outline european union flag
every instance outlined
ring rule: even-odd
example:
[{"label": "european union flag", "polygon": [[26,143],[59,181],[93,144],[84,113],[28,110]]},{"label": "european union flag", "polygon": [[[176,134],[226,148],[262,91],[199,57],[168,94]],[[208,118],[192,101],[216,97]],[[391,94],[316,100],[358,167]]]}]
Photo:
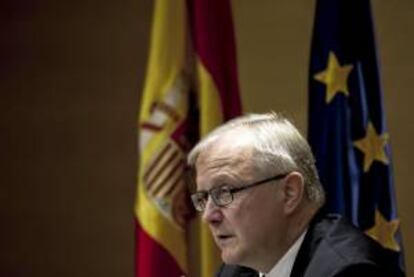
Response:
[{"label": "european union flag", "polygon": [[369,0],[317,0],[311,54],[309,82],[309,141],[316,157],[319,173],[327,194],[326,210],[347,216],[353,223],[387,248],[395,252],[396,259],[403,269],[402,246],[396,204],[392,168],[391,152],[382,101],[382,96],[370,5]]}]

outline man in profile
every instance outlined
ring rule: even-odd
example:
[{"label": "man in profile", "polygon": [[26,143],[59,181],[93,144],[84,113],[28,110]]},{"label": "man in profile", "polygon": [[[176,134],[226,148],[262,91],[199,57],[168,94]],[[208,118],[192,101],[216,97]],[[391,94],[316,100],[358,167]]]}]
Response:
[{"label": "man in profile", "polygon": [[215,241],[221,251],[221,257],[224,263],[218,273],[220,277],[241,276],[293,277],[368,276],[403,276],[399,269],[391,266],[391,253],[369,238],[338,215],[323,216],[320,211],[325,201],[325,195],[317,174],[314,158],[308,144],[298,131],[286,118],[274,113],[259,115],[250,115],[237,118],[224,124],[216,129],[195,146],[189,155],[188,162],[195,174],[196,191],[191,197],[196,210],[202,213],[202,218],[209,226]]}]

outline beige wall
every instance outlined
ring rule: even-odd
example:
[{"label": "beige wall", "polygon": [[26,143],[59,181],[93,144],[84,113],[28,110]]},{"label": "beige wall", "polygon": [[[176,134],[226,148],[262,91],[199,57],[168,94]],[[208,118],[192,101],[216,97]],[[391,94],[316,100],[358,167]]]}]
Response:
[{"label": "beige wall", "polygon": [[[282,112],[292,118],[305,134],[306,131],[307,105],[307,80],[310,45],[315,0],[293,0],[285,1],[263,0],[259,1],[241,0],[233,0],[238,46],[239,73],[245,111],[258,112],[273,110]],[[406,260],[409,274],[413,272],[414,260],[414,229],[413,202],[414,188],[411,184],[410,170],[413,170],[411,163],[414,156],[414,147],[410,142],[414,134],[414,118],[411,114],[414,97],[413,91],[414,57],[414,2],[410,0],[393,1],[385,0],[372,1],[380,57],[386,112],[393,151],[393,160],[398,204],[405,246]]]},{"label": "beige wall", "polygon": [[[145,69],[153,1],[147,0],[46,0],[42,1],[12,0],[0,3],[0,166],[0,276],[37,277],[132,276],[134,245],[132,211],[135,188],[136,162],[136,117]],[[306,80],[310,36],[314,2],[309,0],[270,1],[233,0],[239,47],[240,76],[246,110],[265,111],[272,109],[286,112],[305,131],[306,105]],[[403,225],[408,265],[413,267],[414,241],[410,235],[414,230],[413,218],[410,214],[412,189],[409,182],[410,159],[413,155],[414,147],[409,143],[413,121],[409,115],[410,102],[413,98],[409,81],[414,69],[413,45],[414,7],[411,0],[376,0],[374,5],[382,60],[387,114],[393,146],[399,209]]]}]

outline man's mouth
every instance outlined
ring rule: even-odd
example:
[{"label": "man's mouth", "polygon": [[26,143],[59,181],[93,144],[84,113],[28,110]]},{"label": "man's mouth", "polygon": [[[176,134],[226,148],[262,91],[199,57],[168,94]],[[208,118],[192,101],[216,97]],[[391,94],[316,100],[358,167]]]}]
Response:
[{"label": "man's mouth", "polygon": [[223,234],[221,235],[217,235],[216,237],[217,243],[222,244],[220,243],[224,243],[228,241],[233,238],[235,237],[232,235]]}]

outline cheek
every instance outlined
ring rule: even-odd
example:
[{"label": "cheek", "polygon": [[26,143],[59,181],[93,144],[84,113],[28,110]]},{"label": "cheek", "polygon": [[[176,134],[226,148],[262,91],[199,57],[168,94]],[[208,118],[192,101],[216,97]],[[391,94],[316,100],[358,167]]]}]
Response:
[{"label": "cheek", "polygon": [[228,217],[229,223],[232,225],[233,229],[241,239],[246,240],[253,236],[257,233],[257,229],[261,226],[263,221],[266,220],[265,214],[267,214],[260,205],[261,204],[254,201],[250,201],[250,199],[244,199],[238,203],[237,208],[232,209]]},{"label": "cheek", "polygon": [[263,190],[261,191],[257,190],[248,195],[240,195],[240,197],[234,199],[232,205],[228,206],[225,211],[224,216],[234,232],[244,238],[251,237],[258,237],[263,231],[263,229],[270,229],[275,228],[282,222],[281,218],[283,218],[283,205],[281,199],[275,190]]},{"label": "cheek", "polygon": [[240,229],[244,230],[245,234],[251,237],[257,238],[261,236],[266,236],[275,232],[275,230],[282,229],[284,215],[283,214],[283,203],[277,196],[270,193],[259,195],[250,201],[245,201],[242,206],[242,208],[237,215]]}]

